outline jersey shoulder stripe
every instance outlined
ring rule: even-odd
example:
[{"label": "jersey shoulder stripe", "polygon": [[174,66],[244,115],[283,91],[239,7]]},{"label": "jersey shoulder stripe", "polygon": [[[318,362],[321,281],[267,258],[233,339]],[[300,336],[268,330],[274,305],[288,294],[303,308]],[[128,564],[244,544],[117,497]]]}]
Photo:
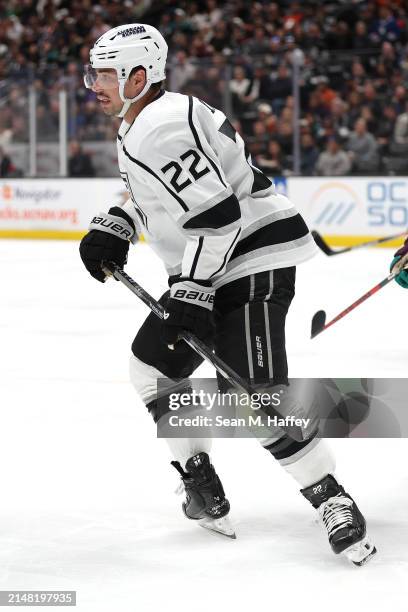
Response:
[{"label": "jersey shoulder stripe", "polygon": [[225,188],[228,188],[222,177],[220,172],[218,168],[211,158],[206,154],[202,146],[196,129],[194,125],[193,118],[193,96],[190,95],[188,98],[189,100],[188,117],[188,121],[197,147],[202,153],[206,158],[213,168],[217,175],[220,181]]}]

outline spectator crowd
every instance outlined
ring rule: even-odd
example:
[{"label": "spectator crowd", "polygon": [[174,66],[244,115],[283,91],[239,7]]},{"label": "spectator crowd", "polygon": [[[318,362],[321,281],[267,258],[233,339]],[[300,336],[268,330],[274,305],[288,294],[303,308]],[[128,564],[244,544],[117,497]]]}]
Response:
[{"label": "spectator crowd", "polygon": [[70,166],[81,172],[95,172],[77,142],[114,140],[117,121],[109,121],[98,111],[94,96],[82,83],[82,65],[88,62],[89,50],[96,39],[113,26],[140,21],[157,26],[170,44],[167,89],[195,95],[228,113],[235,127],[245,139],[255,163],[268,173],[278,175],[292,173],[295,100],[293,93],[294,58],[299,58],[300,128],[301,174],[311,175],[374,174],[408,174],[408,6],[406,0],[284,0],[280,1],[212,0],[0,0],[0,146],[5,152],[10,143],[28,142],[27,87],[30,83],[36,92],[37,133],[40,141],[51,142],[58,139],[59,90],[66,89],[68,94],[69,135],[76,158]]}]

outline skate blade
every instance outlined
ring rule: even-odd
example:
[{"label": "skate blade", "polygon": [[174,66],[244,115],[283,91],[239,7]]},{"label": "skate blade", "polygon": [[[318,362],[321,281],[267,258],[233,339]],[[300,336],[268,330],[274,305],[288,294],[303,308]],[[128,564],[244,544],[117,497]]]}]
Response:
[{"label": "skate blade", "polygon": [[199,525],[204,528],[215,532],[227,537],[231,539],[236,539],[236,534],[232,525],[228,517],[223,517],[219,519],[202,518],[198,522]]},{"label": "skate blade", "polygon": [[357,566],[361,566],[367,563],[377,552],[377,551],[374,545],[366,535],[361,541],[355,544],[344,550],[342,554],[350,561]]}]

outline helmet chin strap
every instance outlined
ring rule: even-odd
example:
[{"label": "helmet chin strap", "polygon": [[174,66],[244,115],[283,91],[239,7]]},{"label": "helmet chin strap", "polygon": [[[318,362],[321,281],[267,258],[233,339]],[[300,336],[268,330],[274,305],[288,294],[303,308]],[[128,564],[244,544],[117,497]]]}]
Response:
[{"label": "helmet chin strap", "polygon": [[123,118],[125,114],[126,114],[130,107],[132,102],[129,100],[125,102],[124,103],[120,112],[115,115],[116,117]]},{"label": "helmet chin strap", "polygon": [[150,80],[147,80],[145,86],[138,95],[133,98],[126,98],[124,94],[125,81],[121,79],[119,87],[119,94],[121,99],[124,103],[120,112],[116,116],[122,119],[129,109],[131,104],[142,98],[147,92],[151,84]]}]

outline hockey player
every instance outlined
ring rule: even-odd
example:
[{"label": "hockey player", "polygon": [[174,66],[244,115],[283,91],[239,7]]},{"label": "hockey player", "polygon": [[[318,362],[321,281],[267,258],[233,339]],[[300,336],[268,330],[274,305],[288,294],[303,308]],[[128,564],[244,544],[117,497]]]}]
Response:
[{"label": "hockey player", "polygon": [[408,269],[403,269],[408,267],[408,238],[402,247],[396,252],[391,264],[390,268],[391,272],[400,272],[396,275],[395,280],[398,284],[404,288],[408,288]]},{"label": "hockey player", "polygon": [[[130,362],[130,379],[156,423],[166,419],[166,411],[157,396],[157,379],[164,376],[168,378],[168,391],[188,378],[201,362],[201,358],[177,337],[182,330],[188,330],[214,347],[219,356],[241,375],[255,383],[288,384],[284,329],[286,314],[294,294],[296,265],[315,255],[314,242],[303,219],[289,200],[275,191],[273,183],[252,164],[242,139],[222,112],[193,97],[163,90],[167,50],[166,42],[156,28],[141,24],[131,24],[111,29],[99,38],[90,53],[90,64],[85,68],[84,83],[94,91],[105,114],[123,118],[117,138],[119,169],[131,197],[122,208],[115,206],[94,218],[79,248],[84,266],[100,282],[107,280],[102,268],[103,261],[114,261],[121,267],[125,266],[130,241],[134,243],[142,232],[147,242],[163,261],[169,276],[170,291],[160,298],[167,314],[163,322],[150,313],[133,340]],[[359,565],[376,551],[367,537],[365,521],[353,500],[339,484],[333,474],[335,463],[326,443],[314,436],[301,443],[282,435],[273,439],[262,440],[262,444],[298,483],[304,496],[319,513],[335,553],[343,552]],[[220,480],[209,459],[210,443],[208,439],[169,438],[168,442],[187,495],[182,509],[188,518],[202,521],[211,528],[233,536],[226,518],[230,508]],[[264,360],[257,359],[257,343],[262,345]]]}]

